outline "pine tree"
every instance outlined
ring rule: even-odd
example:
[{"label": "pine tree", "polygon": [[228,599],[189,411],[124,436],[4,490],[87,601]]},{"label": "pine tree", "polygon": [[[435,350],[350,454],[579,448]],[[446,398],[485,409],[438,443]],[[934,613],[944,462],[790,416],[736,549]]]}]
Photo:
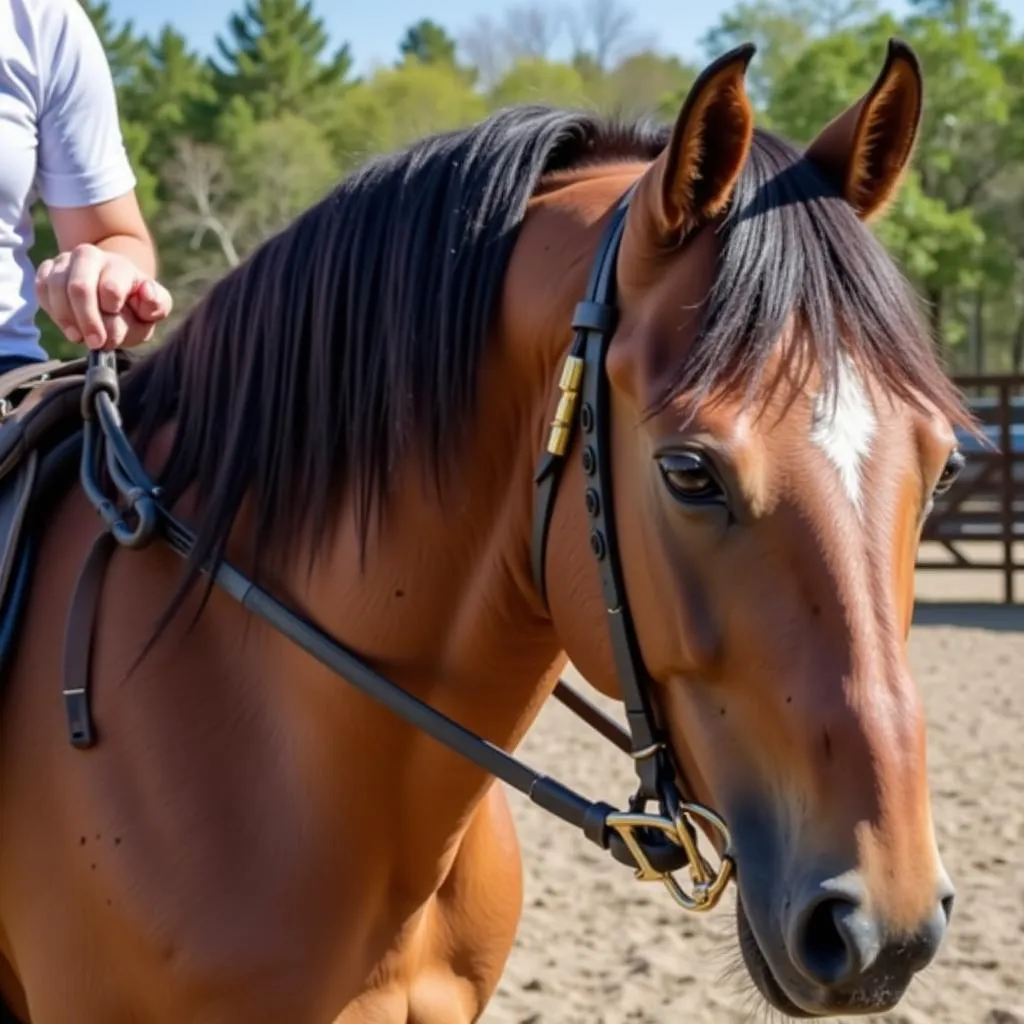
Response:
[{"label": "pine tree", "polygon": [[134,80],[144,53],[144,42],[134,33],[134,27],[131,21],[124,22],[120,27],[116,26],[110,12],[108,0],[80,0],[81,4],[94,26],[106,53],[115,85],[120,89]]},{"label": "pine tree", "polygon": [[442,26],[430,19],[422,19],[409,27],[399,45],[399,49],[404,59],[415,59],[424,64],[443,64],[455,66],[456,43]]},{"label": "pine tree", "polygon": [[322,20],[314,15],[310,0],[246,0],[243,12],[231,15],[226,38],[220,35],[215,42],[221,59],[212,61],[215,85],[223,103],[238,97],[245,101],[259,120],[288,113],[302,114],[333,90],[345,84],[352,65],[349,47],[343,44],[332,54],[328,54],[328,38]]},{"label": "pine tree", "polygon": [[144,58],[134,81],[123,90],[122,104],[127,116],[145,122],[149,128],[150,142],[146,157],[157,169],[173,155],[175,138],[183,135],[193,139],[207,139],[212,136],[217,96],[213,88],[211,69],[188,46],[185,37],[167,24],[154,40],[146,40]]}]

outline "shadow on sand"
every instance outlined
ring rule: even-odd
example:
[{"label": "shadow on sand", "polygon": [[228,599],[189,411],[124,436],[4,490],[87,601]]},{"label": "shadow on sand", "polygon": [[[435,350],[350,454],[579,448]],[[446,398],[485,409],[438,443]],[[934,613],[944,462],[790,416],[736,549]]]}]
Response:
[{"label": "shadow on sand", "polygon": [[919,600],[915,606],[913,622],[915,626],[936,626],[981,629],[997,632],[1024,632],[1024,604],[1007,605],[983,602],[951,602]]}]

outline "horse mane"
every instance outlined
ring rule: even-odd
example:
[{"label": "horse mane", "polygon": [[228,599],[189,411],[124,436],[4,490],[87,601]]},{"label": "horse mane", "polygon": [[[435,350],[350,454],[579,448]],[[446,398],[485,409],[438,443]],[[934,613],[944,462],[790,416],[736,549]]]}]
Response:
[{"label": "horse mane", "polygon": [[426,137],[403,151],[367,162],[216,282],[157,350],[131,371],[122,385],[122,408],[140,451],[144,452],[162,426],[174,420],[173,444],[158,480],[169,504],[193,487],[203,509],[185,588],[197,578],[200,565],[218,561],[246,494],[253,498],[253,573],[301,536],[315,552],[349,501],[362,544],[371,515],[386,503],[390,473],[413,443],[428,469],[441,471],[475,409],[478,369],[493,329],[508,263],[529,202],[543,176],[593,163],[653,159],[667,144],[669,129],[643,121],[625,124],[587,112],[526,105],[500,111],[472,127]]},{"label": "horse mane", "polygon": [[[654,159],[667,143],[671,129],[646,122],[622,123],[592,113],[526,106],[502,111],[469,128],[435,135],[364,165],[215,283],[162,347],[129,372],[121,392],[125,418],[143,452],[163,425],[175,421],[174,439],[159,480],[169,505],[192,487],[203,511],[186,577],[157,633],[170,620],[204,566],[220,560],[243,500],[252,497],[252,574],[300,538],[316,552],[348,502],[363,544],[369,519],[387,503],[389,475],[413,443],[429,470],[440,475],[475,410],[477,373],[494,325],[505,273],[529,201],[543,176],[601,162]],[[930,399],[955,417],[959,406],[897,268],[847,205],[790,144],[759,130],[721,232],[718,275],[705,308],[703,330],[667,394],[748,383],[756,377],[790,316],[804,321],[821,365],[830,370],[844,347],[897,391]]]},{"label": "horse mane", "polygon": [[825,389],[837,395],[837,378],[844,356],[892,395],[921,409],[930,402],[955,424],[971,428],[973,423],[938,357],[934,343],[924,327],[919,302],[894,261],[840,193],[794,144],[759,127],[719,231],[720,241],[715,279],[703,308],[698,338],[669,379],[655,410],[685,393],[691,408],[712,396],[744,391],[751,400],[782,334],[789,327],[800,344],[788,346],[778,362],[773,388],[800,363],[803,374],[817,366]]}]

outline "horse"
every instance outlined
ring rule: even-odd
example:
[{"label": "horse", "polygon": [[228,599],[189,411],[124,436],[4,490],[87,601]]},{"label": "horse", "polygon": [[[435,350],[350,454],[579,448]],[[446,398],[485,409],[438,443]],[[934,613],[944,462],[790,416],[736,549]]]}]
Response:
[{"label": "horse", "polygon": [[[514,107],[366,163],[217,281],[156,351],[127,362],[92,355],[65,418],[72,470],[29,510],[33,555],[6,664],[0,759],[0,992],[17,1022],[452,1024],[479,1020],[500,981],[522,913],[521,857],[504,783],[523,789],[558,828],[574,828],[688,909],[705,912],[734,883],[738,943],[751,980],[770,1005],[793,1018],[890,1009],[941,947],[955,895],[935,840],[928,787],[924,706],[907,661],[917,543],[934,496],[953,485],[962,464],[954,429],[970,422],[908,286],[870,228],[898,192],[919,134],[924,83],[914,51],[894,38],[875,83],[803,148],[757,126],[743,82],[755,48],[746,44],[708,64],[666,126],[540,106]],[[638,778],[630,803],[591,801],[517,760],[515,749],[556,687],[568,658],[597,691],[624,703],[626,741]]]}]

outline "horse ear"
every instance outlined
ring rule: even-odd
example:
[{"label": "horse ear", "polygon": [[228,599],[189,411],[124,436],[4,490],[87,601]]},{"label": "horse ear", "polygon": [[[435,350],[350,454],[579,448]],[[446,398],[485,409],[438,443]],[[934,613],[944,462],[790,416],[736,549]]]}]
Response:
[{"label": "horse ear", "polygon": [[917,137],[922,113],[923,85],[920,64],[913,50],[899,39],[890,39],[885,63],[877,79],[864,96],[827,125],[807,148],[805,156],[825,173],[863,220],[867,221],[879,215],[894,197],[911,158]]},{"label": "horse ear", "polygon": [[638,198],[647,215],[645,219],[663,241],[676,242],[725,209],[749,152],[753,133],[753,113],[745,88],[745,72],[757,48],[752,44],[744,44],[719,57],[704,70],[691,87],[677,118],[669,143],[645,174]]}]

